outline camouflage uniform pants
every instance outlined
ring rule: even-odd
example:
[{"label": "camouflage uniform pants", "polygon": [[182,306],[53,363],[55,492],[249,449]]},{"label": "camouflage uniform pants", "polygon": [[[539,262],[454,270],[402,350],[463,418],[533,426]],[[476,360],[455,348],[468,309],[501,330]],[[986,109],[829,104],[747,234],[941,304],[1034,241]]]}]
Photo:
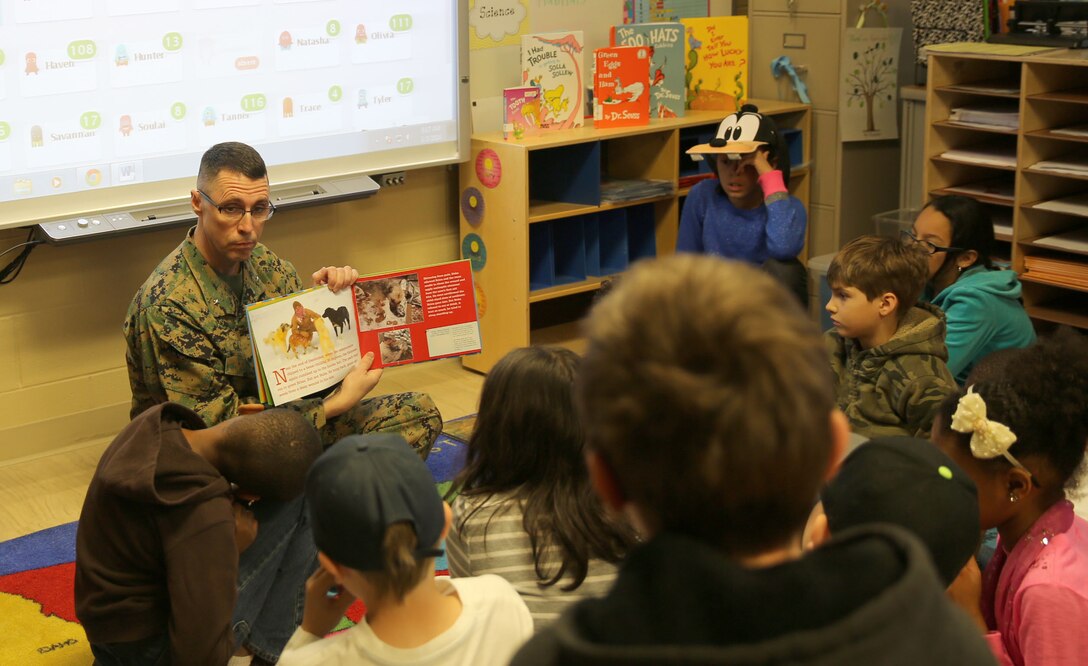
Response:
[{"label": "camouflage uniform pants", "polygon": [[442,419],[439,411],[430,396],[424,393],[408,392],[366,398],[349,411],[330,419],[319,432],[326,448],[348,435],[376,432],[394,433],[403,436],[422,459],[426,459],[435,441],[442,430]]}]

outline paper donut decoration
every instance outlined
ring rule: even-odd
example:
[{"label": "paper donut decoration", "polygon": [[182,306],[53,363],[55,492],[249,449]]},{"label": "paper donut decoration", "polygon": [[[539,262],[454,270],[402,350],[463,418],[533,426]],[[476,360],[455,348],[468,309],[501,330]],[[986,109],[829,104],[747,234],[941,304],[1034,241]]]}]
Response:
[{"label": "paper donut decoration", "polygon": [[481,237],[474,233],[469,233],[463,238],[462,245],[462,257],[470,260],[471,269],[476,272],[482,270],[486,264],[487,258],[487,254],[486,247]]},{"label": "paper donut decoration", "polygon": [[475,162],[475,169],[478,178],[483,185],[488,188],[494,188],[500,183],[502,173],[501,162],[498,155],[493,149],[485,148],[478,153]]},{"label": "paper donut decoration", "polygon": [[470,186],[463,191],[460,200],[460,205],[462,214],[467,223],[474,227],[479,226],[483,219],[485,208],[485,203],[482,194],[477,187]]},{"label": "paper donut decoration", "polygon": [[483,318],[487,309],[487,301],[486,296],[480,284],[476,283],[474,286],[475,290],[476,305],[478,318]]}]

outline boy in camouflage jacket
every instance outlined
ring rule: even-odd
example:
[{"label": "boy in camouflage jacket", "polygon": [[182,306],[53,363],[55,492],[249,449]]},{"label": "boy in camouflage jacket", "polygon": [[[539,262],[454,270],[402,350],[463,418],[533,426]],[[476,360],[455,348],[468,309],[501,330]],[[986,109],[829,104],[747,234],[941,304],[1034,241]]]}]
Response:
[{"label": "boy in camouflage jacket", "polygon": [[917,248],[903,244],[896,239],[863,236],[844,246],[832,261],[827,277],[833,295],[826,305],[835,328],[824,334],[836,378],[836,395],[839,408],[846,413],[853,431],[867,437],[902,435],[927,437],[936,411],[944,397],[956,390],[956,384],[946,365],[945,322],[943,313],[932,305],[917,302],[927,278],[926,256]]}]

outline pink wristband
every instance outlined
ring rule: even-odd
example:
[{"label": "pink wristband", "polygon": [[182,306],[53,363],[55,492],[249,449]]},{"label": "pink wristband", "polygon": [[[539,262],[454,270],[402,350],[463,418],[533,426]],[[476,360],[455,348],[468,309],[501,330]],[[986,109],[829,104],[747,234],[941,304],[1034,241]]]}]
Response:
[{"label": "pink wristband", "polygon": [[782,171],[776,169],[759,176],[758,181],[764,194],[764,198],[767,198],[774,194],[788,191],[784,183],[784,179]]}]

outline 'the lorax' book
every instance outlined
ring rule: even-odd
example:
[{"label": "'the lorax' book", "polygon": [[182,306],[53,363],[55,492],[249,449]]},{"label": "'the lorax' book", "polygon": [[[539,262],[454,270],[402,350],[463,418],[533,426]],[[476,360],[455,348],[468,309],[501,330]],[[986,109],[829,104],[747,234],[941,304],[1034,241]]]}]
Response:
[{"label": "'the lorax' book", "polygon": [[542,33],[523,35],[521,45],[522,85],[539,87],[542,92],[540,126],[545,129],[565,129],[584,126],[584,79],[583,34],[581,30],[557,33]]},{"label": "'the lorax' book", "polygon": [[614,46],[594,50],[594,123],[597,128],[648,125],[650,116],[649,46]]},{"label": "'the lorax' book", "polygon": [[685,32],[686,51],[685,70],[687,109],[738,111],[748,97],[748,18],[744,16],[725,16],[719,17],[681,19]]},{"label": "'the lorax' book", "polygon": [[685,94],[684,68],[685,54],[684,27],[680,22],[667,23],[648,23],[613,26],[611,30],[611,45],[616,46],[645,46],[649,48],[650,58],[650,73],[649,77],[651,116],[660,118],[684,116]]}]

